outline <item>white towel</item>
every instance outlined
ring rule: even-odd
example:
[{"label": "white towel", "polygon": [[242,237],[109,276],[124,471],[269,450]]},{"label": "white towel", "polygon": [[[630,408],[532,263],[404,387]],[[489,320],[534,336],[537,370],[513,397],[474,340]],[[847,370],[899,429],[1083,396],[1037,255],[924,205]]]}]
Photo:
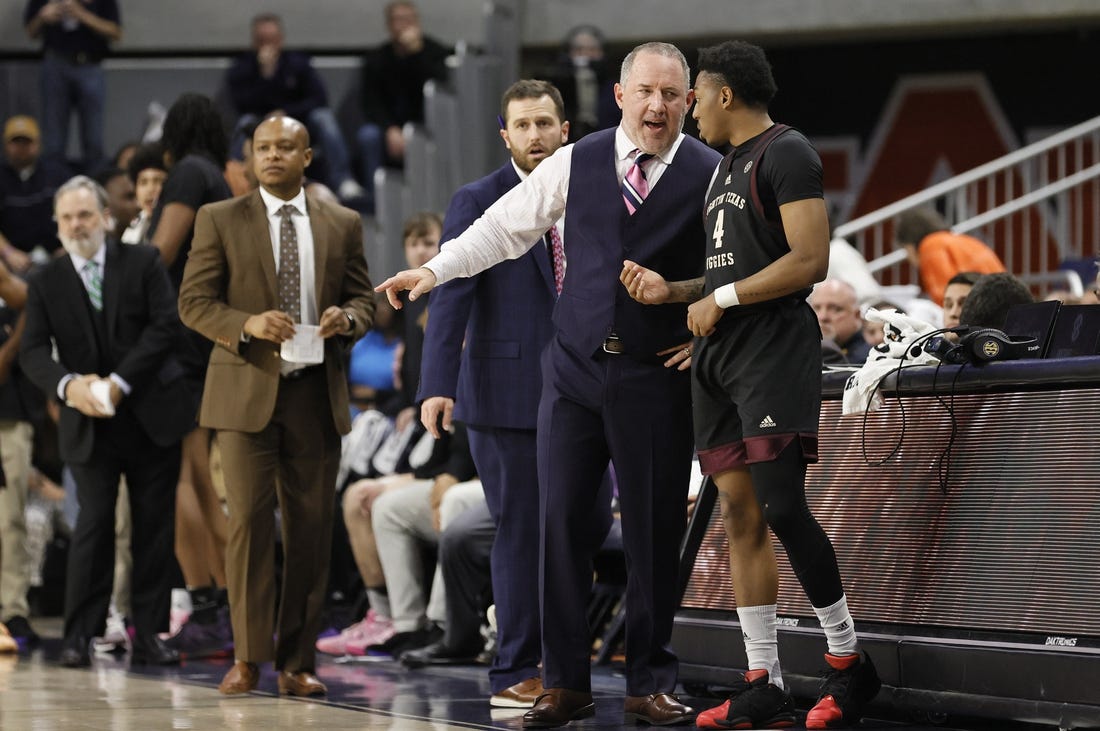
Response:
[{"label": "white towel", "polygon": [[338,472],[337,485],[343,486],[349,475],[353,473],[361,476],[369,474],[371,460],[380,447],[394,431],[394,420],[375,410],[368,410],[357,415],[353,421],[351,431],[342,438],[341,458]]},{"label": "white towel", "polygon": [[882,399],[876,392],[877,384],[889,373],[897,369],[902,362],[913,365],[934,364],[940,362],[918,346],[916,355],[912,351],[915,341],[937,329],[928,323],[892,309],[880,310],[871,307],[864,316],[867,321],[884,323],[884,342],[872,349],[864,365],[849,377],[844,389],[842,415],[860,414],[866,411],[874,411],[881,407]]}]

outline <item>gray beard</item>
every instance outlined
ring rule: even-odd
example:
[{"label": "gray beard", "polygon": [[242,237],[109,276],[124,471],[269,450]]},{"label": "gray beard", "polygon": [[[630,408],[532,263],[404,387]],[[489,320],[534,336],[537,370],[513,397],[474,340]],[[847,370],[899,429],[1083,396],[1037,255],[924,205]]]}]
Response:
[{"label": "gray beard", "polygon": [[59,235],[59,238],[66,252],[87,259],[91,259],[105,243],[105,231],[101,230],[85,238],[81,239],[77,239]]}]

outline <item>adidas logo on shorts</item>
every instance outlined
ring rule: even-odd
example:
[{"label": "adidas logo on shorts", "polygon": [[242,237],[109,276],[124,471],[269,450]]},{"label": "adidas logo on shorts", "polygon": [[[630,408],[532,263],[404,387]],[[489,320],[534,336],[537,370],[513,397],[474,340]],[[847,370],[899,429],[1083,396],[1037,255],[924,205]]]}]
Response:
[{"label": "adidas logo on shorts", "polygon": [[759,425],[759,428],[771,428],[777,426],[775,422],[770,415],[766,415]]}]

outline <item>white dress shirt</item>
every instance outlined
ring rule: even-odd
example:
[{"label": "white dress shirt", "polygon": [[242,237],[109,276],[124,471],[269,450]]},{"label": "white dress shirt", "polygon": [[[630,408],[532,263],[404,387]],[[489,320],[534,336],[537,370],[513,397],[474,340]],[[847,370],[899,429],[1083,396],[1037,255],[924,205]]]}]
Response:
[{"label": "white dress shirt", "polygon": [[[565,213],[574,145],[570,144],[562,147],[539,164],[522,183],[506,193],[461,235],[443,244],[440,253],[425,265],[436,277],[438,284],[457,277],[473,276],[501,261],[521,257]],[[633,151],[637,149],[620,125],[615,134],[616,173],[620,184],[633,163]],[[672,162],[684,136],[681,132],[669,149],[655,157],[647,166],[646,175],[650,191],[657,185],[663,173]]]},{"label": "white dress shirt", "polygon": [[279,269],[280,255],[280,233],[282,218],[279,212],[284,205],[292,205],[297,211],[291,216],[297,237],[300,278],[300,311],[302,324],[313,325],[320,324],[316,299],[315,263],[314,244],[304,189],[300,189],[297,195],[289,200],[281,200],[261,187],[259,191],[266,208],[271,243],[277,274]]},{"label": "white dress shirt", "polygon": [[[551,225],[557,227],[559,236],[564,244],[565,220],[565,215],[563,214]],[[511,163],[514,170],[517,174],[521,183],[526,180],[529,174],[520,168],[513,159]],[[550,243],[547,237],[549,231],[548,229],[541,238],[549,256],[551,261],[551,267],[553,267],[553,254],[550,248]],[[568,265],[563,251],[563,274]]]}]

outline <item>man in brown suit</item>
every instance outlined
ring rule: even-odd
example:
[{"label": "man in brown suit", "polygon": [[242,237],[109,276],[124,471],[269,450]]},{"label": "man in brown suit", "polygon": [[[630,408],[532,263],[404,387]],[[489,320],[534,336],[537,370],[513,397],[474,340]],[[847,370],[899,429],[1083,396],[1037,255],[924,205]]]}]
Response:
[{"label": "man in brown suit", "polygon": [[[246,693],[257,687],[259,664],[273,659],[281,694],[323,695],[327,688],[315,677],[315,648],[327,578],[340,438],[350,427],[344,351],[371,326],[374,304],[363,249],[359,215],[304,194],[304,171],[311,161],[308,133],[300,121],[273,115],[258,126],[253,136],[254,167],[261,189],[244,196],[205,206],[198,211],[192,248],[180,290],[179,307],[183,323],[213,341],[199,424],[216,430],[226,479],[229,522],[227,578],[237,660],[218,688],[224,694]],[[274,624],[274,510],[277,498],[281,512],[285,558],[278,619]]]}]

